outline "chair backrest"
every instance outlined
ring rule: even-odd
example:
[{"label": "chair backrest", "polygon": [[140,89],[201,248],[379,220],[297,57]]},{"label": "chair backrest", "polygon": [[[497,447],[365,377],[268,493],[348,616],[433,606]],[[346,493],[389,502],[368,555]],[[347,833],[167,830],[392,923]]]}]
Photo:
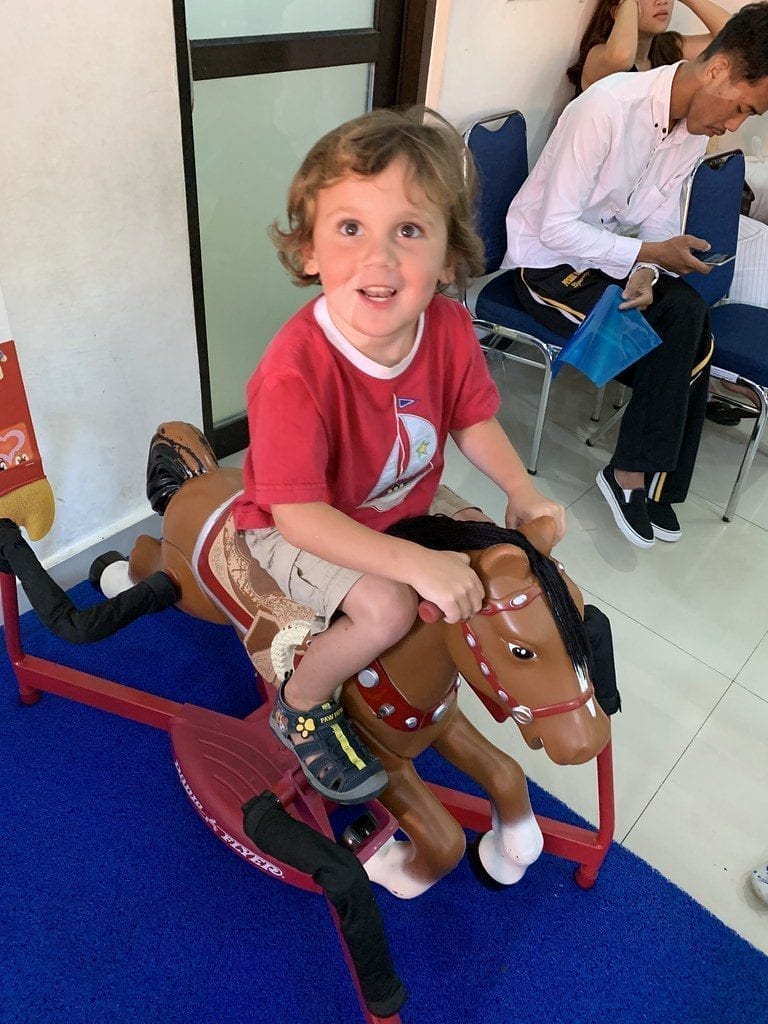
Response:
[{"label": "chair backrest", "polygon": [[507,111],[475,121],[465,132],[464,139],[477,167],[480,194],[479,199],[477,229],[485,247],[486,273],[491,273],[499,268],[507,247],[506,230],[506,215],[509,205],[528,174],[527,141],[525,119],[519,111]]},{"label": "chair backrest", "polygon": [[[745,167],[744,155],[739,149],[704,157],[695,168],[688,181],[683,198],[683,218],[684,232],[710,241],[712,253],[736,253],[738,225],[744,181]],[[732,261],[721,266],[714,266],[708,274],[690,273],[683,278],[711,305],[726,295],[733,279],[734,265]]]}]

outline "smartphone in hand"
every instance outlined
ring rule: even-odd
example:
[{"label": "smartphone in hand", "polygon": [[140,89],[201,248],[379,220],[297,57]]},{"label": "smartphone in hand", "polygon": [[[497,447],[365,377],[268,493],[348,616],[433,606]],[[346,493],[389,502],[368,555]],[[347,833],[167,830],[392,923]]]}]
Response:
[{"label": "smartphone in hand", "polygon": [[735,254],[714,253],[708,252],[702,255],[696,254],[697,258],[702,262],[711,265],[719,266],[727,263],[735,259]]}]

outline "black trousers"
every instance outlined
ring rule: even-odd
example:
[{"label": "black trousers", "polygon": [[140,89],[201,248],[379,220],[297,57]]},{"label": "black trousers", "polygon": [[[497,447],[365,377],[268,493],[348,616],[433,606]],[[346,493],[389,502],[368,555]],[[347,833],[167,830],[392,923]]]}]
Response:
[{"label": "black trousers", "polygon": [[[663,342],[618,377],[632,389],[632,396],[625,411],[611,464],[620,470],[645,473],[649,497],[656,501],[683,502],[689,489],[705,415],[713,344],[707,306],[702,297],[681,279],[662,274],[654,289],[654,302],[643,313]],[[517,298],[529,314],[545,326],[568,339],[578,325],[565,314],[569,314],[580,323],[610,284],[621,283],[597,270],[578,272],[563,264],[552,269],[518,269],[513,276]]]}]

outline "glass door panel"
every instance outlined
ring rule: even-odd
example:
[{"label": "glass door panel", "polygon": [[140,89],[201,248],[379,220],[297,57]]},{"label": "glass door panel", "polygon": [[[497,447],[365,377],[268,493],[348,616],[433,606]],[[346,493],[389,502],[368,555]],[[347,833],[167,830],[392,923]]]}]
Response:
[{"label": "glass door panel", "polygon": [[374,0],[293,0],[289,4],[282,0],[230,0],[186,0],[187,37],[195,39],[252,36],[286,33],[326,31],[340,28],[349,29],[373,27],[374,21]]},{"label": "glass door panel", "polygon": [[317,289],[296,287],[282,267],[266,231],[276,219],[284,226],[285,198],[290,181],[310,146],[325,132],[369,108],[370,67],[364,64],[203,81],[195,83],[193,118],[204,295],[209,361],[213,425],[220,426],[243,415],[246,383],[273,334],[299,306],[318,293]]}]

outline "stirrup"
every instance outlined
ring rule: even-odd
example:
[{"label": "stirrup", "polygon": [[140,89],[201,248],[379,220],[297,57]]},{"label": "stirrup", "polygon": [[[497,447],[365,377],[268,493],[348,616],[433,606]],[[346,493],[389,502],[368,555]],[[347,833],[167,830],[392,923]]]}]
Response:
[{"label": "stirrup", "polygon": [[[284,682],[278,693],[270,718],[270,726],[281,743],[295,753],[306,777],[312,787],[325,797],[340,804],[352,804],[363,803],[376,798],[386,787],[388,780],[380,760],[372,755],[359,738],[341,705],[333,698],[306,711],[296,711],[284,702]],[[301,741],[295,744],[291,736],[295,733],[301,737]]]}]

